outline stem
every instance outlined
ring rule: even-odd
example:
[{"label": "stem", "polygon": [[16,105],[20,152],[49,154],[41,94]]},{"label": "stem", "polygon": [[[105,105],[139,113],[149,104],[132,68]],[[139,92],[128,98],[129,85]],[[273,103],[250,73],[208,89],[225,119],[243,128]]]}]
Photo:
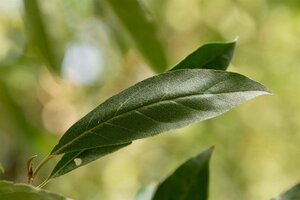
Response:
[{"label": "stem", "polygon": [[33,167],[32,160],[37,157],[37,155],[33,155],[35,156],[30,157],[27,162],[27,173],[28,179],[27,183],[30,184],[32,184],[33,178]]},{"label": "stem", "polygon": [[41,188],[42,188],[51,181],[48,179],[44,181],[39,185],[36,187]]},{"label": "stem", "polygon": [[46,156],[40,163],[39,163],[37,167],[34,171],[32,178],[33,176],[33,178],[36,177],[36,176],[40,170],[53,156],[51,155]]}]

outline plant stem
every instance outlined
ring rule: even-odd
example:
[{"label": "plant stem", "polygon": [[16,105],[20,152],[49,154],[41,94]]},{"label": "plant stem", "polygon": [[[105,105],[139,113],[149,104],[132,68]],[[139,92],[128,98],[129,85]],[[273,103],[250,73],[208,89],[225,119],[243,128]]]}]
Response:
[{"label": "plant stem", "polygon": [[39,185],[36,187],[41,188],[42,188],[51,181],[48,179],[44,181]]},{"label": "plant stem", "polygon": [[45,157],[38,165],[34,171],[32,178],[33,176],[33,178],[37,175],[40,170],[53,156],[51,155],[49,155]]}]

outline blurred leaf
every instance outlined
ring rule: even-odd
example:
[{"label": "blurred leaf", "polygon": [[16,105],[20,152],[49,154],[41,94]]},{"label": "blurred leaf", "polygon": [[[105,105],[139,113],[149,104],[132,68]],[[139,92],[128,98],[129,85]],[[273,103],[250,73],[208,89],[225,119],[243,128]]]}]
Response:
[{"label": "blurred leaf", "polygon": [[167,59],[164,51],[164,47],[157,33],[156,27],[153,21],[149,20],[149,13],[146,14],[141,6],[139,1],[135,0],[121,0],[123,1],[115,0],[106,0],[107,3],[120,22],[127,31],[132,39],[135,43],[137,48],[143,56],[150,66],[156,72],[162,72],[166,70],[167,64]]},{"label": "blurred leaf", "polygon": [[6,117],[11,125],[12,130],[8,131],[16,133],[17,137],[19,137],[19,147],[22,145],[26,146],[26,148],[33,147],[39,150],[39,151],[47,149],[50,147],[49,137],[41,133],[45,132],[35,126],[31,124],[23,109],[13,96],[11,92],[11,88],[9,86],[4,80],[0,79],[0,103],[3,103],[7,112],[5,113]]},{"label": "blurred leaf", "polygon": [[294,10],[299,12],[300,6],[300,2],[296,0],[287,0],[283,1],[279,0],[267,0],[267,3],[271,6],[282,6],[287,7],[292,10]]},{"label": "blurred leaf", "polygon": [[116,18],[110,10],[99,0],[93,0],[93,9],[95,16],[100,18],[106,25],[107,26],[105,30],[108,31],[108,35],[112,38],[113,43],[114,43],[118,46],[120,53],[125,54],[128,52],[129,48],[129,44],[128,44],[126,36],[125,37],[122,31],[120,31],[120,24]]},{"label": "blurred leaf", "polygon": [[171,175],[163,182],[159,185],[154,195],[153,200],[188,200],[192,199],[203,200],[208,200],[209,176],[209,163],[213,148],[211,148],[192,158],[183,164]]},{"label": "blurred leaf", "polygon": [[173,68],[169,71],[175,70],[182,69],[190,69],[199,68],[197,69],[203,68],[207,69],[226,70],[232,59],[236,43],[236,39],[234,41],[226,43],[213,43],[205,44],[189,55],[183,60],[179,63]]},{"label": "blurred leaf", "polygon": [[58,194],[53,193],[45,190],[38,189],[30,185],[24,184],[15,184],[11,182],[4,181],[0,181],[0,199],[7,200],[64,200],[68,199]]},{"label": "blurred leaf", "polygon": [[60,67],[56,59],[54,52],[51,45],[51,41],[47,33],[43,18],[42,19],[42,14],[37,0],[23,0],[25,11],[25,17],[27,28],[28,34],[29,32],[30,41],[35,48],[39,55],[49,68],[53,71],[59,71],[59,67]]},{"label": "blurred leaf", "polygon": [[297,184],[287,191],[283,193],[277,197],[272,200],[299,200],[300,198],[300,183]]},{"label": "blurred leaf", "polygon": [[27,45],[24,37],[23,30],[21,30],[17,28],[8,26],[7,28],[6,26],[6,35],[5,33],[6,38],[11,44],[8,49],[6,55],[0,61],[0,68],[2,74],[3,67],[4,68],[9,67],[13,67],[24,60],[27,48]]},{"label": "blurred leaf", "polygon": [[66,153],[56,165],[48,179],[49,180],[53,178],[58,177],[67,173],[77,168],[87,164],[108,154],[111,153],[131,144],[131,142],[129,143],[123,144],[104,147],[95,148],[86,150],[79,151],[68,153]]},{"label": "blurred leaf", "polygon": [[0,173],[4,174],[5,172],[4,168],[0,162]]},{"label": "blurred leaf", "polygon": [[269,93],[264,86],[239,74],[219,70],[197,69],[190,69],[186,70],[177,70],[164,73],[147,79],[135,85],[112,97],[96,108],[73,125],[63,136],[51,152],[52,155],[84,150],[97,147],[115,145],[127,143],[135,140],[155,135],[161,132],[177,128],[183,127],[191,123],[201,121],[215,117],[248,100],[260,95]]}]

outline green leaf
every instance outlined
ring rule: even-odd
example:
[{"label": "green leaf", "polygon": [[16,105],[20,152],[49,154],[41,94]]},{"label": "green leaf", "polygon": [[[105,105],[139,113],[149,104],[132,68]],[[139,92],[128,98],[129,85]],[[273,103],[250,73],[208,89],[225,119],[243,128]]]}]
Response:
[{"label": "green leaf", "polygon": [[0,199],[7,200],[66,200],[68,199],[58,194],[53,193],[45,190],[38,189],[30,185],[24,184],[15,184],[11,182],[4,181],[0,181]]},{"label": "green leaf", "polygon": [[35,49],[38,54],[42,59],[50,70],[58,71],[59,67],[58,63],[51,45],[51,41],[49,36],[47,33],[45,25],[43,20],[41,10],[40,12],[40,7],[37,0],[23,0],[24,7],[25,11],[25,18],[27,31],[29,35],[30,41],[35,48]]},{"label": "green leaf", "polygon": [[272,200],[299,200],[300,198],[300,183],[297,184],[287,191],[283,193],[277,197]]},{"label": "green leaf", "polygon": [[63,136],[51,152],[52,155],[77,151],[104,146],[123,144],[134,140],[152,136],[165,131],[186,126],[186,125],[215,117],[227,111],[248,100],[260,95],[269,93],[267,89],[262,85],[242,75],[235,73],[217,70],[199,69],[186,69],[167,72],[147,79],[135,85],[112,97],[100,105],[72,126]]},{"label": "green leaf", "polygon": [[202,46],[192,53],[170,70],[170,71],[174,70],[183,69],[191,69],[198,68],[198,69],[202,68],[209,69],[222,70],[226,70],[232,59],[237,40],[234,40],[234,41],[226,43],[209,43]]},{"label": "green leaf", "polygon": [[162,42],[160,38],[157,34],[157,30],[155,25],[153,21],[148,18],[150,17],[146,15],[143,8],[138,0],[105,0],[111,9],[112,12],[117,16],[118,20],[128,32],[135,45],[141,54],[155,72],[162,72],[166,70],[167,64],[167,59],[164,50]]},{"label": "green leaf", "polygon": [[55,178],[65,174],[77,168],[87,164],[108,154],[111,153],[131,144],[131,143],[132,142],[124,144],[111,146],[103,147],[96,148],[79,151],[68,153],[66,153],[56,165],[53,170],[48,179],[49,180],[53,178]]},{"label": "green leaf", "polygon": [[208,200],[209,176],[209,162],[212,152],[213,148],[211,148],[192,158],[183,164],[171,175],[159,185],[154,195],[153,200],[188,200],[192,199],[203,200]]}]

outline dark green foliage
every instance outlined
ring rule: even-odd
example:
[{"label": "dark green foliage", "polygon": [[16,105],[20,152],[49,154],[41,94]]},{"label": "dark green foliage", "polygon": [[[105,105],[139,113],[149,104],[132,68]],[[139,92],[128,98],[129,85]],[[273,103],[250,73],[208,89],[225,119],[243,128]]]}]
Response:
[{"label": "dark green foliage", "polygon": [[189,55],[183,60],[179,63],[173,68],[170,70],[185,69],[203,68],[207,69],[226,70],[231,61],[234,51],[236,43],[236,41],[231,41],[233,42],[223,43],[213,43],[205,44]]},{"label": "dark green foliage", "polygon": [[[111,98],[99,106],[71,127],[52,151],[52,155],[66,153],[56,166],[49,178],[57,177],[81,166],[111,152],[111,145],[117,149],[128,143],[132,142],[133,140],[151,136],[161,132],[184,126],[194,122],[211,118],[221,114],[247,100],[259,95],[267,93],[267,90],[261,85],[241,75],[222,71],[208,70],[201,70],[201,68],[210,68],[219,64],[221,70],[225,70],[230,62],[234,48],[235,42],[217,43],[207,44],[201,47],[190,55],[168,72],[148,79],[139,83]],[[83,160],[83,164],[76,166],[73,160],[78,157]]]},{"label": "dark green foliage", "polygon": [[[95,148],[84,150],[77,152],[66,153],[56,165],[48,179],[48,180],[52,178],[58,177],[67,173],[77,168],[87,164],[108,154],[118,150],[132,143],[127,143],[125,144],[118,145],[103,147]],[[78,159],[78,163],[76,163],[76,159]]]},{"label": "dark green foliage", "polygon": [[[52,173],[50,178],[59,176],[113,151],[110,147],[116,145],[116,150],[120,148],[125,144],[137,139],[148,137],[169,130],[185,126],[191,123],[215,117],[244,102],[259,95],[267,94],[268,90],[263,86],[241,75],[234,73],[216,70],[200,69],[185,69],[172,71],[147,79],[112,97],[92,111],[72,126],[61,139],[52,151],[52,155],[59,154],[65,154]],[[73,160],[78,157],[83,161],[83,164],[76,166]]]},{"label": "dark green foliage", "polygon": [[213,148],[211,148],[192,158],[183,164],[171,175],[159,185],[154,195],[153,200],[188,200],[192,199],[203,200],[208,200],[209,176],[209,162],[212,152]]},{"label": "dark green foliage", "polygon": [[191,123],[211,118],[219,115],[244,102],[257,96],[268,93],[268,90],[262,85],[236,73],[214,70],[198,69],[172,71],[147,79],[135,85],[112,97],[92,111],[72,126],[61,139],[51,152],[52,155],[84,150],[97,147],[122,144],[157,134],[161,132],[185,126]]}]

